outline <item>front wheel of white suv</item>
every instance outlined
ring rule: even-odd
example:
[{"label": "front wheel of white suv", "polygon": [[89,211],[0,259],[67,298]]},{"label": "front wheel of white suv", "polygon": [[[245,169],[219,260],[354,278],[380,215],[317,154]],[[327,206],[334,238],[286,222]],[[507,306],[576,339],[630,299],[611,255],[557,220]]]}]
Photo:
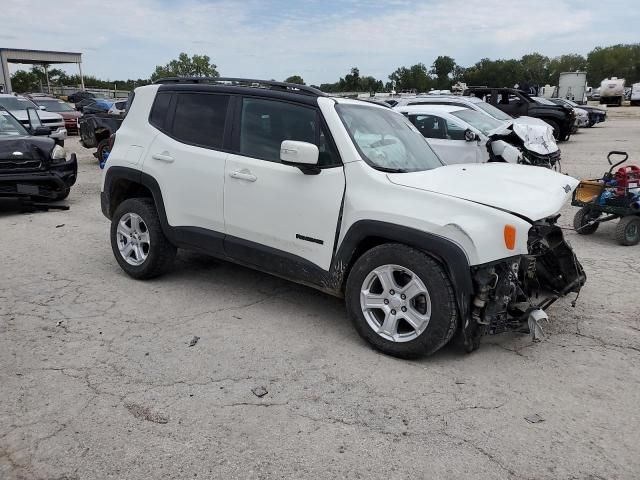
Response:
[{"label": "front wheel of white suv", "polygon": [[369,250],[358,259],[349,274],[346,285],[345,298],[348,311],[358,333],[376,348],[387,354],[404,358],[414,358],[431,354],[449,342],[456,330],[458,319],[454,290],[446,272],[431,256],[403,244],[384,244]]},{"label": "front wheel of white suv", "polygon": [[169,242],[162,231],[160,221],[153,200],[149,198],[132,198],[124,201],[117,208],[112,218],[110,235],[112,248],[115,258],[123,270],[132,277],[138,279],[148,279],[156,277],[167,271],[172,264],[176,254],[176,247]]}]

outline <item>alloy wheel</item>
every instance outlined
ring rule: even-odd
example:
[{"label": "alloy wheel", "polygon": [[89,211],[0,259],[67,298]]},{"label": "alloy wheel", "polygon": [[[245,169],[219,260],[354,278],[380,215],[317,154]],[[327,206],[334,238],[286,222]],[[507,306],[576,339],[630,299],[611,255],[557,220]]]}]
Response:
[{"label": "alloy wheel", "polygon": [[147,258],[150,250],[150,235],[146,224],[140,216],[134,213],[126,213],[120,218],[117,228],[117,243],[120,254],[127,263],[133,266],[141,266]]},{"label": "alloy wheel", "polygon": [[407,342],[415,339],[425,330],[431,317],[431,300],[428,290],[418,275],[406,268],[398,265],[383,265],[372,270],[367,276],[363,282],[360,293],[360,303],[363,315],[371,328],[380,336],[390,341],[397,342]]}]

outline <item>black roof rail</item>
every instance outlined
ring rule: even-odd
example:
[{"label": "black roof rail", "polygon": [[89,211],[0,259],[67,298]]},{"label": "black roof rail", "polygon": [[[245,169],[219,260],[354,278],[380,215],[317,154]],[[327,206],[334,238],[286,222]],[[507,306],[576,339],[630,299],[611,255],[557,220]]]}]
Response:
[{"label": "black roof rail", "polygon": [[327,94],[318,89],[309,86],[283,82],[252,79],[229,77],[168,77],[160,78],[152,83],[156,84],[229,84],[236,86],[270,89],[315,96],[328,96]]}]

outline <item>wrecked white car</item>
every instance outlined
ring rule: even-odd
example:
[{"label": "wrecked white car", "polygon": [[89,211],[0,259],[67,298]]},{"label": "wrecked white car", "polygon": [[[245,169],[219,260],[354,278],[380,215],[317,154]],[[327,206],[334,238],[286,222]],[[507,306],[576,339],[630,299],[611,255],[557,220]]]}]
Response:
[{"label": "wrecked white car", "polygon": [[[467,351],[477,348],[481,334],[515,329],[536,331],[536,322],[545,317],[544,309],[560,297],[579,291],[586,278],[581,266],[556,223],[559,211],[579,181],[551,170],[501,162],[445,166],[424,137],[405,117],[389,108],[362,101],[330,97],[312,87],[254,80],[173,78],[139,88],[117,135],[104,172],[101,200],[102,212],[111,220],[110,241],[116,261],[127,274],[136,279],[153,278],[169,270],[177,248],[192,249],[292,280],[343,298],[356,331],[369,343],[385,353],[408,358],[431,354],[449,342],[457,330],[462,332]],[[195,114],[208,118],[207,122],[189,122]],[[191,105],[184,112],[170,105]]]},{"label": "wrecked white car", "polygon": [[440,157],[447,164],[498,162],[519,163],[556,169],[560,167],[560,151],[555,141],[551,127],[544,122],[533,118],[514,119],[501,121],[480,112],[456,105],[417,105],[394,108],[406,116],[422,134]]}]

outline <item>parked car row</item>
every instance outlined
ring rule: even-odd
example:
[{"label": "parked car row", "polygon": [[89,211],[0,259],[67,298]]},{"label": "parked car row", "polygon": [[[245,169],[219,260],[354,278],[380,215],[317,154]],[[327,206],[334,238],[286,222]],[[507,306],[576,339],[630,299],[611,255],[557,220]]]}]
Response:
[{"label": "parked car row", "polygon": [[443,160],[448,164],[504,161],[545,167],[560,170],[561,153],[556,141],[567,140],[580,128],[591,127],[606,120],[607,111],[601,108],[580,105],[566,99],[535,97],[516,89],[502,88],[473,87],[465,89],[464,95],[436,95],[432,94],[401,97],[388,100],[388,104],[409,118]]}]

